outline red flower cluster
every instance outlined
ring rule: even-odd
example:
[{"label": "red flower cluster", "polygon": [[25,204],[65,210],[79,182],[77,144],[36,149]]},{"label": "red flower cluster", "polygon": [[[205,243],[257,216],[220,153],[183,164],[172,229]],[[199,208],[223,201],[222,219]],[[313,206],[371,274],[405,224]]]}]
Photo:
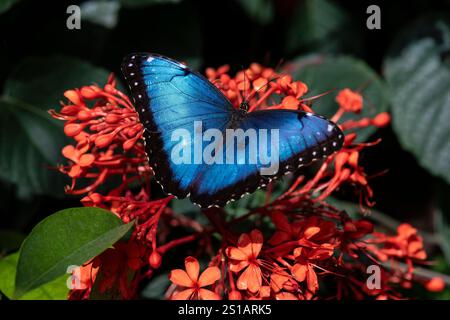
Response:
[{"label": "red flower cluster", "polygon": [[[201,274],[198,259],[190,256],[185,259],[185,270],[173,269],[169,276],[173,284],[168,289],[166,296],[173,299],[277,299],[362,298],[370,296],[380,298],[397,298],[396,285],[414,280],[414,264],[425,259],[422,240],[415,229],[406,224],[399,227],[397,237],[374,232],[374,226],[369,220],[353,220],[344,212],[327,203],[326,199],[343,185],[352,186],[362,206],[372,206],[373,193],[366,174],[359,161],[359,152],[375,143],[355,143],[356,136],[355,129],[371,126],[382,127],[390,122],[388,113],[382,113],[373,118],[365,118],[338,123],[345,112],[359,113],[363,107],[363,95],[348,89],[341,90],[336,97],[338,109],[332,118],[346,134],[343,149],[326,158],[314,176],[299,175],[292,178],[290,187],[274,200],[270,201],[273,185],[267,186],[267,200],[265,204],[237,218],[229,219],[221,208],[215,208],[202,211],[212,224],[205,226],[188,217],[174,213],[170,205],[173,196],[155,199],[151,187],[152,171],[147,162],[142,139],[143,128],[129,98],[117,89],[112,75],[104,87],[93,85],[67,91],[63,94],[68,100],[59,112],[49,111],[53,117],[65,121],[64,133],[74,139],[74,143],[63,148],[62,152],[69,162],[59,167],[61,172],[71,177],[73,183],[65,189],[68,194],[84,195],[81,201],[84,205],[105,208],[113,212],[125,222],[135,221],[134,233],[129,241],[120,243],[84,266],[86,270],[94,270],[82,290],[72,290],[71,298],[89,298],[94,292],[128,299],[136,297],[138,284],[145,279],[151,278],[164,261],[165,252],[188,242],[199,243],[195,256],[202,258],[209,256],[209,267]],[[260,109],[296,109],[312,112],[309,99],[303,98],[309,88],[302,82],[293,80],[291,76],[279,74],[272,69],[253,63],[248,69],[240,71],[233,77],[228,74],[229,66],[206,70],[206,75],[230,100],[237,109],[244,98],[249,104],[249,112]],[[370,289],[366,286],[367,268],[371,263],[381,267],[379,288]],[[261,227],[248,233],[236,234],[234,227],[245,220]],[[189,235],[174,239],[170,231],[180,227],[192,230]],[[408,267],[406,271],[385,264],[386,260],[404,262]],[[219,249],[213,245],[212,234],[220,235],[222,243]],[[327,290],[321,291],[322,283],[327,283]],[[434,283],[430,287],[439,287]]]}]

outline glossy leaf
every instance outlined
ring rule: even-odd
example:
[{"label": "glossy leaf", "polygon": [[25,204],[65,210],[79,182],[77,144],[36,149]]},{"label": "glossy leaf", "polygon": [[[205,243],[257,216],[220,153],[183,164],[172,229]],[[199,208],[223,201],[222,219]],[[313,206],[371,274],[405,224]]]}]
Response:
[{"label": "glossy leaf", "polygon": [[[30,291],[23,295],[19,300],[66,300],[69,290],[66,283],[68,275],[63,276],[59,277],[52,281]],[[17,252],[0,259],[0,291],[11,300],[13,298],[14,290],[14,285],[17,265],[19,257],[19,253]]]},{"label": "glossy leaf", "polygon": [[18,2],[21,0],[3,0],[1,1],[0,2],[0,14],[1,14],[7,11]]},{"label": "glossy leaf", "polygon": [[35,194],[62,195],[64,186],[69,180],[55,170],[55,166],[63,160],[61,149],[67,143],[61,122],[51,118],[47,110],[53,108],[59,108],[59,101],[65,99],[63,95],[64,91],[94,83],[105,84],[109,72],[77,59],[65,57],[51,57],[49,58],[28,58],[13,71],[5,83],[4,94],[0,101],[0,155],[0,178],[17,185],[22,194]]},{"label": "glossy leaf", "polygon": [[[307,84],[309,91],[307,96],[310,97],[336,89],[336,90],[313,101],[313,111],[330,118],[338,109],[338,105],[335,100],[337,94],[340,89],[349,88],[356,91],[360,91],[364,99],[364,103],[362,113],[358,115],[351,113],[345,114],[341,121],[352,119],[356,120],[362,117],[373,117],[379,113],[387,110],[388,106],[385,91],[385,85],[376,72],[369,67],[366,63],[361,60],[347,56],[335,57],[319,55],[298,58],[289,68],[292,69],[294,79],[302,81]],[[372,126],[358,131],[359,141],[367,139],[375,130]]]},{"label": "glossy leaf", "polygon": [[66,90],[96,83],[103,85],[109,76],[109,72],[84,61],[76,58],[60,56],[44,57],[34,57],[28,58],[17,67],[10,75],[5,84],[4,91],[4,95],[8,97],[12,97],[16,99],[35,106],[40,109],[46,111],[52,108],[59,108],[59,101],[64,99],[63,94]]},{"label": "glossy leaf", "polygon": [[337,5],[331,0],[306,0],[298,3],[291,16],[288,22],[286,38],[286,50],[292,53],[301,50],[305,50],[309,52],[348,52],[350,47],[353,49],[354,44],[358,42],[358,30],[354,28],[350,28],[351,22],[349,15],[342,7]]},{"label": "glossy leaf", "polygon": [[110,212],[99,208],[85,207],[87,208],[73,208],[60,211],[48,217],[39,223],[25,240],[22,246],[16,276],[16,297],[28,291],[52,280],[66,273],[67,268],[72,265],[81,265],[109,248],[129,231],[134,223],[125,224],[116,216]]},{"label": "glossy leaf", "polygon": [[250,1],[246,0],[239,0],[240,5],[247,14],[249,16],[254,20],[259,23],[263,25],[270,23],[274,17],[274,8],[272,0],[254,0]]},{"label": "glossy leaf", "polygon": [[446,25],[437,23],[436,32],[439,36],[435,38],[431,36],[423,38],[412,43],[397,55],[388,57],[385,62],[385,73],[389,88],[390,99],[392,106],[393,127],[403,147],[415,155],[421,165],[434,175],[439,176],[450,182],[450,121],[450,86],[450,67],[448,53],[450,49],[450,28]]},{"label": "glossy leaf", "polygon": [[62,196],[64,186],[70,181],[56,170],[55,166],[62,158],[60,151],[66,140],[64,136],[62,124],[53,119],[44,111],[32,105],[8,98],[3,98],[0,103],[0,178],[7,182],[15,184],[23,196],[27,194],[49,194],[53,196]]}]

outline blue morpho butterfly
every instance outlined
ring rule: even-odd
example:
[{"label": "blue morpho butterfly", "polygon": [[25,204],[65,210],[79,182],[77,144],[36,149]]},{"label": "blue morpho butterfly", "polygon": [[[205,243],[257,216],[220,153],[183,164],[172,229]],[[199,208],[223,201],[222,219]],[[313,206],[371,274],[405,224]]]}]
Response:
[{"label": "blue morpho butterfly", "polygon": [[[166,192],[179,198],[190,197],[191,201],[202,207],[223,206],[227,203],[266,185],[270,181],[313,161],[327,156],[340,149],[343,143],[343,134],[335,124],[321,116],[294,110],[262,110],[248,113],[246,104],[241,105],[240,109],[235,109],[225,95],[204,77],[181,63],[160,55],[144,53],[135,53],[123,58],[122,71],[130,88],[139,117],[145,129],[144,134],[147,154],[156,179]],[[186,155],[204,150],[211,142],[200,141],[200,150],[194,139],[174,139],[173,133],[180,129],[194,136],[199,133],[203,134],[209,129],[217,129],[224,133],[230,129],[241,129],[246,132],[249,128],[266,134],[267,142],[276,134],[278,138],[277,150],[267,150],[264,163],[262,155],[258,155],[256,162],[247,161],[239,164],[237,148],[241,148],[249,159],[251,144],[249,138],[234,144],[235,154],[231,153],[230,161],[225,161],[228,145],[210,152],[213,157],[223,156],[222,161],[208,164],[203,161],[174,161],[172,157],[174,148],[184,142]],[[263,174],[261,169],[268,166],[267,157],[272,153],[279,153],[276,165],[278,169],[271,175]],[[195,123],[201,123],[201,127],[195,127]],[[257,146],[263,144],[260,139]]]}]

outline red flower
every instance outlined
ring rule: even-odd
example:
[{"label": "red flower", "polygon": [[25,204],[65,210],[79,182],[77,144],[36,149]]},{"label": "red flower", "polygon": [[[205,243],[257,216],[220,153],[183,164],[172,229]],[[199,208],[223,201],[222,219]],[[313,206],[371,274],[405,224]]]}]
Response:
[{"label": "red flower", "polygon": [[323,244],[316,248],[310,249],[312,248],[301,247],[294,249],[294,256],[297,262],[295,264],[292,268],[291,272],[297,281],[302,282],[306,279],[308,291],[313,294],[318,290],[319,286],[317,275],[314,270],[314,262],[324,260],[329,258],[333,255],[334,249],[333,245],[327,244]]},{"label": "red flower", "polygon": [[62,154],[68,159],[74,162],[69,171],[68,174],[70,177],[75,178],[80,177],[85,169],[91,166],[91,165],[95,160],[95,155],[91,153],[86,153],[88,149],[88,145],[80,149],[77,149],[71,145],[66,145],[62,150]]},{"label": "red flower", "polygon": [[358,93],[347,88],[342,90],[337,94],[336,100],[341,108],[345,110],[347,112],[359,113],[361,111],[363,104],[363,100],[362,95]]},{"label": "red flower", "polygon": [[172,270],[169,275],[169,279],[175,284],[187,288],[172,295],[172,300],[186,300],[190,299],[213,300],[220,300],[220,296],[212,291],[204,288],[202,288],[213,284],[221,278],[221,273],[218,267],[208,267],[199,277],[199,262],[193,257],[190,256],[185,259],[185,266],[186,270],[178,269]]},{"label": "red flower", "polygon": [[[316,295],[320,283],[326,276],[339,299],[345,296],[358,299],[368,296],[380,298],[400,298],[394,287],[411,285],[414,264],[425,259],[422,240],[415,229],[408,225],[400,226],[396,237],[373,232],[373,226],[369,221],[349,219],[345,212],[327,203],[327,198],[344,185],[351,186],[362,208],[373,206],[370,180],[359,160],[360,151],[379,142],[357,143],[357,129],[370,126],[381,127],[390,123],[390,115],[384,112],[370,118],[340,121],[345,112],[359,113],[363,106],[363,99],[360,93],[345,88],[338,93],[336,99],[339,108],[331,120],[337,123],[345,134],[344,146],[340,151],[324,159],[318,171],[312,176],[300,174],[283,194],[274,199],[272,183],[267,186],[265,204],[238,218],[224,219],[223,209],[212,208],[204,214],[210,219],[211,225],[204,225],[185,215],[176,214],[169,204],[174,197],[153,198],[160,190],[153,190],[152,173],[144,150],[143,127],[129,98],[117,89],[114,77],[110,76],[105,86],[91,85],[65,92],[66,101],[59,112],[51,111],[52,116],[64,121],[64,133],[74,141],[61,151],[69,161],[58,169],[72,179],[71,185],[66,188],[66,193],[82,195],[82,205],[100,207],[109,210],[126,222],[135,221],[135,226],[129,242],[116,244],[116,250],[108,250],[93,261],[93,270],[98,270],[84,290],[72,290],[70,298],[88,298],[95,279],[99,292],[126,299],[137,297],[139,283],[145,278],[151,278],[156,268],[164,267],[164,253],[190,241],[200,253],[212,253],[211,266],[200,275],[198,260],[192,257],[185,259],[186,270],[172,270],[169,277],[174,284],[168,288],[167,295],[174,299],[219,299],[222,295],[232,299],[298,299],[325,298]],[[225,94],[237,109],[245,98],[249,105],[249,112],[265,109],[287,109],[314,112],[308,101],[321,97],[303,98],[308,91],[307,85],[287,74],[279,74],[273,69],[255,63],[231,76],[229,66],[206,70],[207,77]],[[361,253],[367,254],[370,263],[377,258],[405,261],[409,267],[407,271],[382,267],[381,290],[365,290],[367,259],[359,259]],[[271,217],[276,230],[265,244],[262,233],[256,230],[241,235],[235,247],[228,244],[237,242],[232,226],[240,221],[255,222],[264,226],[267,216]],[[192,234],[172,239],[174,227],[192,230]],[[219,233],[222,243],[214,256],[213,234]],[[429,281],[428,288],[439,288],[439,281]],[[220,282],[221,273],[227,276]]]},{"label": "red flower", "polygon": [[260,267],[260,262],[257,258],[262,248],[263,242],[263,237],[260,231],[255,229],[248,234],[242,234],[239,239],[236,247],[228,247],[226,250],[226,254],[231,260],[229,264],[230,270],[234,272],[239,272],[243,270],[237,281],[237,287],[241,290],[247,290],[252,293],[255,293],[259,291],[262,285],[262,273]]}]

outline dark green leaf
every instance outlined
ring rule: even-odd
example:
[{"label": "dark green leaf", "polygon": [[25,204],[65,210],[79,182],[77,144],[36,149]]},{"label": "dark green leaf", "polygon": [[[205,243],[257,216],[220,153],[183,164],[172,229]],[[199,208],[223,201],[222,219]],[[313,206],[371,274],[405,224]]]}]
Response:
[{"label": "dark green leaf", "polygon": [[95,0],[91,0],[82,3],[80,8],[83,14],[83,20],[85,20],[104,27],[109,29],[113,29],[117,25],[118,19],[118,15],[120,7],[120,3],[116,1]]},{"label": "dark green leaf", "polygon": [[59,108],[59,101],[63,99],[63,91],[95,83],[104,84],[108,76],[108,72],[77,59],[65,57],[52,57],[48,58],[28,58],[15,69],[5,83],[4,94],[0,101],[1,114],[0,119],[0,138],[2,142],[0,146],[0,178],[17,185],[22,194],[39,194],[62,195],[64,186],[67,182],[67,178],[53,169],[62,159],[61,152],[62,147],[68,142],[64,134],[62,122],[53,119],[48,115],[47,110],[53,108]]},{"label": "dark green leaf", "polygon": [[20,1],[21,0],[4,0],[0,1],[0,14],[5,12],[9,10],[13,5]]},{"label": "dark green leaf", "polygon": [[0,102],[0,178],[18,186],[19,191],[22,195],[27,194],[39,194],[62,195],[64,186],[69,181],[53,167],[62,159],[60,151],[66,142],[61,123],[53,119],[44,111],[32,105],[9,98],[3,98]]},{"label": "dark green leaf", "polygon": [[450,30],[448,26],[437,21],[435,31],[439,36],[435,38],[431,36],[423,38],[410,44],[399,55],[388,57],[385,62],[385,73],[389,88],[389,94],[392,105],[393,127],[403,147],[415,155],[421,165],[435,175],[442,177],[448,182],[450,182],[450,97],[450,59],[448,54],[450,49]]},{"label": "dark green leaf", "polygon": [[65,274],[68,267],[72,265],[81,265],[99,254],[111,246],[126,234],[128,230],[132,227],[133,223],[125,224],[116,216],[110,212],[102,209],[85,207],[87,208],[73,208],[60,211],[46,218],[35,227],[23,243],[17,269],[16,282],[16,296],[19,296],[30,290],[50,281],[61,275]]},{"label": "dark green leaf", "polygon": [[246,0],[238,0],[242,7],[250,17],[259,23],[264,25],[269,23],[273,20],[274,16],[274,11],[273,2],[270,0],[254,0],[250,1]]},{"label": "dark green leaf", "polygon": [[[243,215],[247,213],[252,209],[262,207],[265,205],[267,196],[267,188],[265,189],[258,189],[253,193],[245,196],[238,200],[228,203],[224,208],[230,218],[236,218]],[[273,187],[272,191],[268,200],[269,203],[277,198],[285,191],[286,191],[289,185],[289,176],[284,177],[284,178],[273,183]]]},{"label": "dark green leaf", "polygon": [[[365,63],[358,59],[346,56],[336,57],[317,55],[298,58],[293,64],[293,73],[294,79],[302,81],[307,84],[309,91],[307,96],[314,96],[335,89],[349,88],[356,91],[360,91],[364,98],[364,106],[361,114],[357,115],[348,113],[343,117],[341,121],[352,119],[359,119],[362,117],[372,117],[379,113],[387,110],[388,106],[385,95],[385,85],[376,73]],[[330,118],[338,109],[338,106],[335,100],[338,90],[326,95],[313,101],[313,108],[316,112]],[[367,139],[376,129],[372,127],[361,129],[358,135],[360,141]]]},{"label": "dark green leaf", "polygon": [[349,47],[353,48],[356,41],[359,37],[357,35],[357,29],[350,28],[351,20],[347,12],[340,6],[329,0],[305,0],[298,4],[289,20],[286,38],[286,50],[292,53],[298,50],[310,51],[329,52],[343,51],[347,52]]},{"label": "dark green leaf", "polygon": [[437,234],[439,244],[446,261],[450,266],[450,226],[448,222],[441,209],[436,209],[434,213],[434,227]]},{"label": "dark green leaf", "polygon": [[[65,275],[30,291],[23,295],[20,299],[23,300],[66,300],[69,290],[66,283],[68,275]],[[0,260],[0,291],[10,299],[13,299],[14,289],[14,283],[16,274],[16,270],[19,257],[19,253],[18,252],[5,257]]]},{"label": "dark green leaf", "polygon": [[36,57],[28,58],[15,69],[5,83],[4,91],[4,95],[14,98],[35,106],[44,111],[53,108],[59,108],[59,102],[64,98],[63,93],[67,90],[95,83],[102,85],[106,82],[109,72],[101,68],[96,67],[91,64],[75,58],[58,56],[44,58]]},{"label": "dark green leaf", "polygon": [[164,299],[164,294],[166,291],[170,284],[168,273],[164,273],[153,278],[147,286],[142,290],[141,294],[144,298],[153,299]]}]

